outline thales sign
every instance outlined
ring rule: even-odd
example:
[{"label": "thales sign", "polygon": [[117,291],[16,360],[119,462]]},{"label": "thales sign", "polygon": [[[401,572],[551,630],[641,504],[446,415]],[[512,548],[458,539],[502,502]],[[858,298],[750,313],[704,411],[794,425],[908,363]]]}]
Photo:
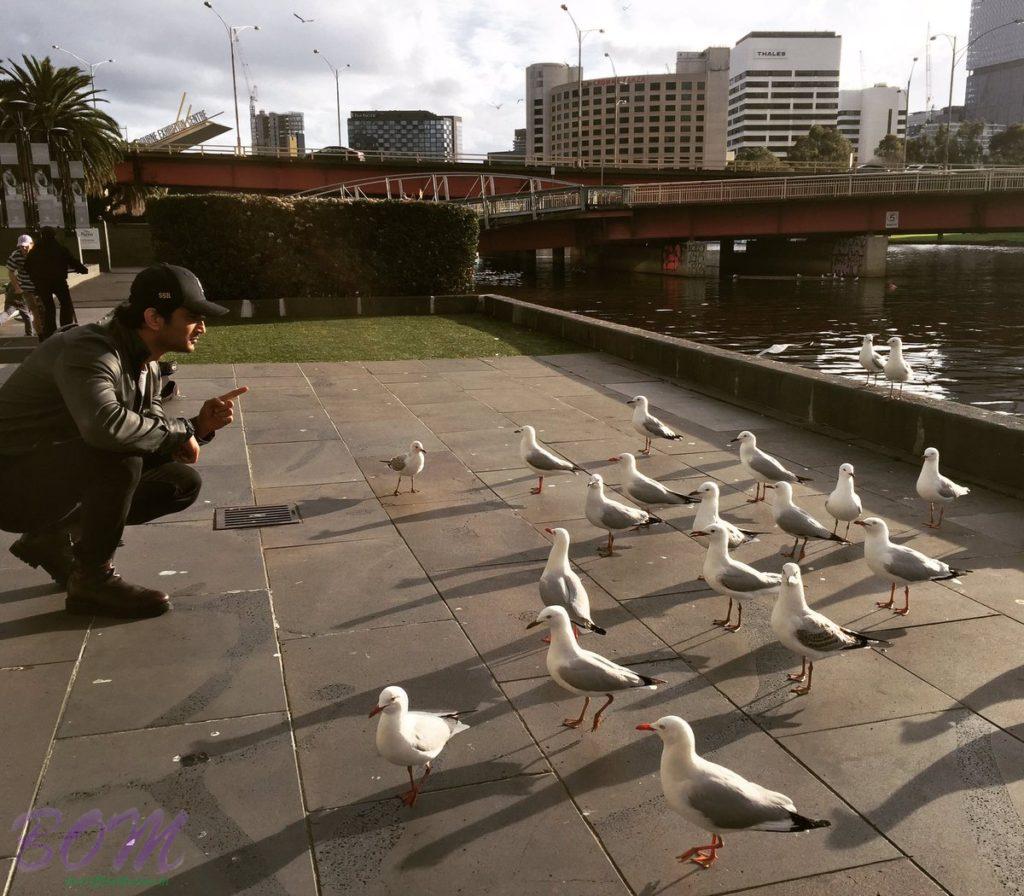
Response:
[{"label": "thales sign", "polygon": [[782,58],[786,56],[786,50],[758,50],[756,53],[757,57],[762,58]]}]

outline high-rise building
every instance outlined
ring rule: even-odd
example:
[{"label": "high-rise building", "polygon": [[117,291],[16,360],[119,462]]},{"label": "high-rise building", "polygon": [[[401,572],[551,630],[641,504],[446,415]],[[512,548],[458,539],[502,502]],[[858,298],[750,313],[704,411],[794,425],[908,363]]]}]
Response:
[{"label": "high-rise building", "polygon": [[347,122],[349,147],[360,150],[379,151],[386,153],[420,153],[453,161],[462,154],[461,116],[439,115],[423,110],[401,110],[375,111],[353,111]]},{"label": "high-rise building", "polygon": [[895,135],[901,138],[905,137],[906,127],[905,90],[877,83],[874,87],[857,90],[841,90],[839,100],[838,129],[851,143],[861,165],[871,161],[880,142],[888,135]]},{"label": "high-rise building", "polygon": [[841,37],[833,32],[764,31],[749,33],[738,42],[730,53],[730,64],[727,147],[732,152],[748,147],[761,147],[783,157],[798,137],[805,136],[813,125],[836,127],[839,107],[839,72]]},{"label": "high-rise building", "polygon": [[1024,121],[1024,25],[1010,24],[1024,17],[1024,4],[1019,0],[972,0],[967,64],[968,74],[965,105],[967,119],[1008,125]]},{"label": "high-rise building", "polygon": [[305,153],[304,124],[303,113],[294,111],[282,113],[255,111],[255,106],[250,106],[250,116],[252,148],[254,153],[301,155]]},{"label": "high-rise building", "polygon": [[486,155],[488,161],[516,161],[522,163],[526,155],[526,128],[516,128],[514,132],[513,146],[511,150],[497,151],[490,151]]},{"label": "high-rise building", "polygon": [[616,165],[625,164],[669,165],[682,168],[722,168],[725,164],[725,140],[729,49],[720,47],[678,54],[676,73],[637,75],[583,80],[581,93],[575,69],[551,64],[536,64],[527,68],[527,154],[530,161]]}]

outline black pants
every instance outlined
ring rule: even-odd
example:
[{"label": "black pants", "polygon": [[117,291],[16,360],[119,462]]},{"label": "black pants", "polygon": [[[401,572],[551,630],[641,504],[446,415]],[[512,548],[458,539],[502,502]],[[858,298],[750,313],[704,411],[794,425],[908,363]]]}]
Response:
[{"label": "black pants", "polygon": [[76,322],[76,316],[67,281],[57,283],[49,284],[36,284],[38,298],[43,310],[44,316],[43,329],[40,334],[40,341],[44,340],[57,331],[57,315],[54,296],[60,305],[60,326],[63,327]]},{"label": "black pants", "polygon": [[0,457],[0,529],[11,532],[36,534],[77,525],[82,534],[75,547],[76,558],[85,565],[101,565],[112,559],[125,525],[137,525],[187,508],[196,500],[201,488],[201,477],[194,467],[155,455],[132,455],[97,450],[77,440],[38,450],[27,456]]}]

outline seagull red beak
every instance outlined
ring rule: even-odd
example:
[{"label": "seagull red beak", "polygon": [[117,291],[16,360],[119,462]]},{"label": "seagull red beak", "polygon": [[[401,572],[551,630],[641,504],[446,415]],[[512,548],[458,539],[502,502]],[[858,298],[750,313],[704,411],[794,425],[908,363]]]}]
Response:
[{"label": "seagull red beak", "polygon": [[689,533],[691,537],[697,537],[708,536],[708,532],[698,530],[700,531],[693,531]]},{"label": "seagull red beak", "polygon": [[654,727],[648,723],[643,723],[636,726],[636,730],[641,731],[655,731]]},{"label": "seagull red beak", "polygon": [[609,462],[617,462],[621,460],[621,456],[615,456],[608,459]]},{"label": "seagull red beak", "polygon": [[858,520],[853,521],[853,524],[856,525],[863,527],[865,526],[865,522]]},{"label": "seagull red beak", "polygon": [[553,529],[549,528],[544,528],[544,532],[550,535],[553,535],[554,533]]},{"label": "seagull red beak", "polygon": [[371,718],[382,711],[383,707],[379,706],[375,706],[371,711],[368,716],[368,718]]}]

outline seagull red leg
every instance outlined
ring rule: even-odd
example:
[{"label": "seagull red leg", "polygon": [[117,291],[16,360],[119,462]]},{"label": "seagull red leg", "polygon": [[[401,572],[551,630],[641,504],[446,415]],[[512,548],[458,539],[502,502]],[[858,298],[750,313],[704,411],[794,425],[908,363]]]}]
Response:
[{"label": "seagull red leg", "polygon": [[400,798],[405,805],[411,807],[414,803],[418,792],[413,775],[412,766],[407,766],[410,783],[410,790],[400,795]]},{"label": "seagull red leg", "polygon": [[590,700],[589,696],[584,698],[585,700],[580,715],[577,719],[567,719],[563,720],[563,726],[570,728],[578,728],[583,723],[586,712],[589,706]]},{"label": "seagull red leg", "polygon": [[416,493],[416,490],[414,484],[414,477],[415,476],[411,477],[411,493]]},{"label": "seagull red leg", "polygon": [[737,622],[733,625],[728,625],[724,626],[728,631],[733,632],[737,631],[741,627],[742,623],[742,604],[737,601],[738,615]]},{"label": "seagull red leg", "polygon": [[733,603],[733,599],[729,596],[729,601],[727,615],[724,619],[714,619],[712,624],[724,627],[728,625],[730,621]]},{"label": "seagull red leg", "polygon": [[543,482],[544,476],[539,476],[538,484],[535,488],[531,489],[531,494],[535,495],[540,494],[543,488]]},{"label": "seagull red leg", "polygon": [[802,696],[806,695],[810,692],[813,675],[813,662],[808,662],[808,668],[807,683],[803,686],[791,689],[791,692],[798,696]]},{"label": "seagull red leg", "polygon": [[807,661],[806,657],[802,657],[802,666],[800,674],[792,674],[794,673],[787,674],[787,679],[792,682],[802,682],[806,676],[806,671]]},{"label": "seagull red leg", "polygon": [[894,582],[891,586],[890,598],[888,602],[876,602],[876,606],[880,608],[887,608],[892,609],[894,602],[895,588],[896,586]]},{"label": "seagull red leg", "polygon": [[904,616],[909,613],[909,587],[907,584],[904,589],[905,595],[905,603],[903,608],[894,608],[893,612],[899,615]]},{"label": "seagull red leg", "polygon": [[398,481],[398,483],[394,492],[393,491],[393,496],[397,496],[399,493],[401,482],[402,477],[400,474]]},{"label": "seagull red leg", "polygon": [[592,731],[596,731],[599,727],[602,721],[602,715],[614,700],[614,694],[606,694],[607,700],[598,711],[595,715],[593,720]]}]

